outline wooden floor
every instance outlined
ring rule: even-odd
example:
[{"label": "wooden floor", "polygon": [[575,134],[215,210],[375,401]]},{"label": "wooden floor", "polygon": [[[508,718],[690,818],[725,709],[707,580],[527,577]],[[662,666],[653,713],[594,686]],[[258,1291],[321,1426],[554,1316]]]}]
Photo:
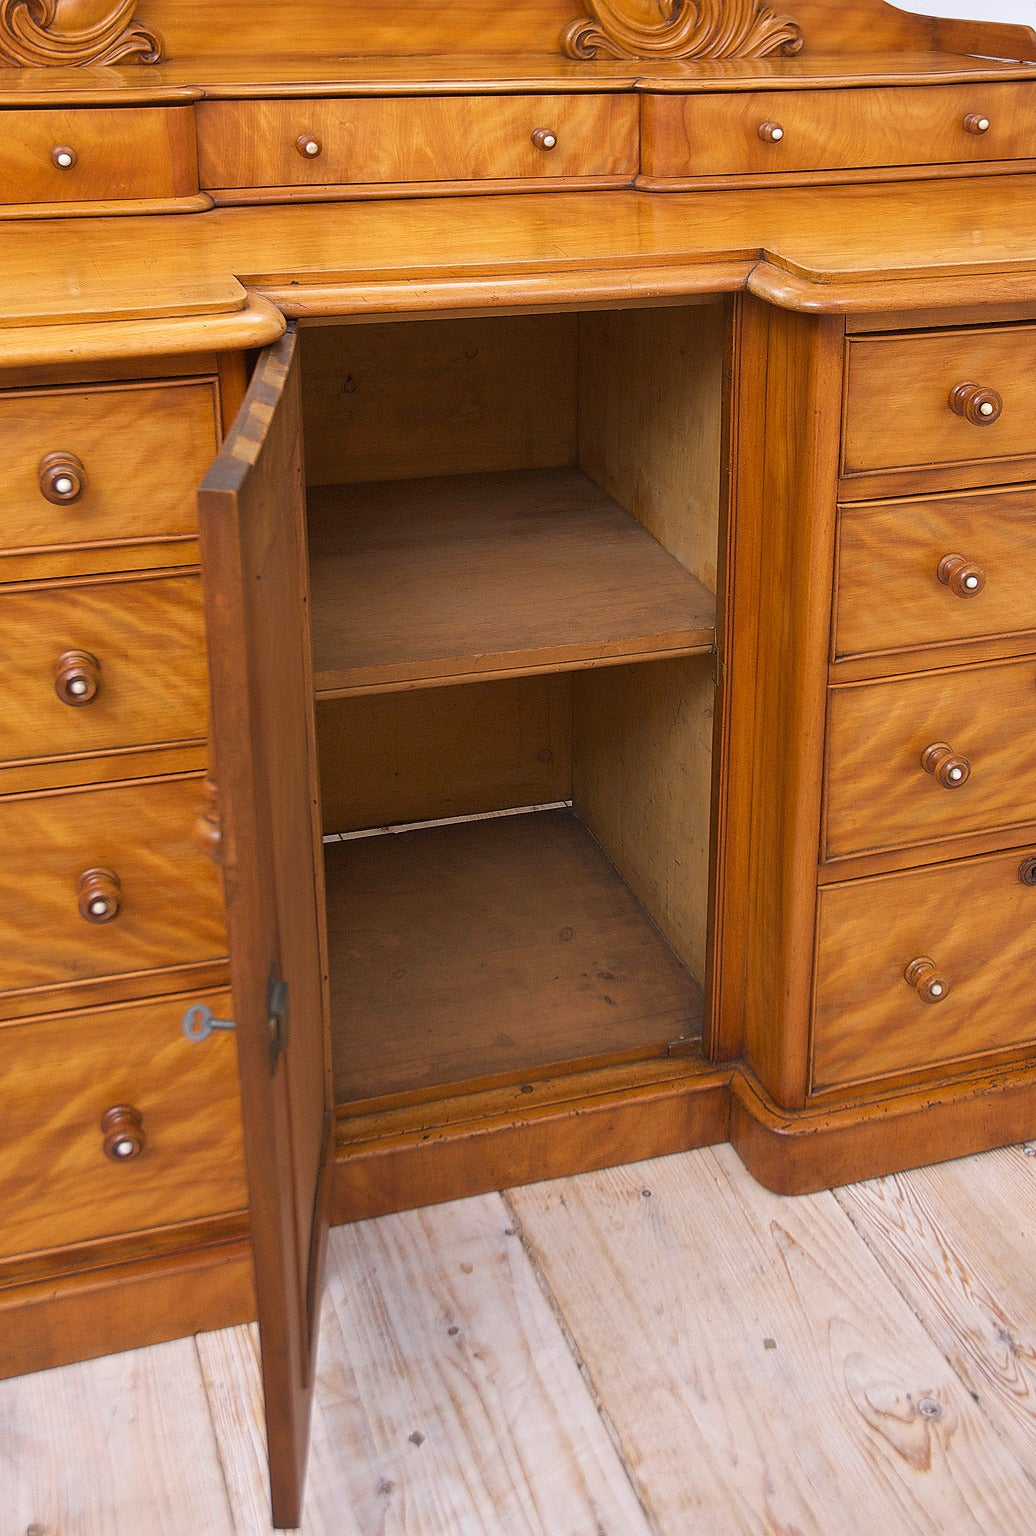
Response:
[{"label": "wooden floor", "polygon": [[[381,1219],[332,1232],[305,1530],[308,1536],[884,1536],[925,1533],[1031,1536],[1036,1510],[1036,1144],[818,1195],[786,1200],[761,1191],[724,1147]],[[245,1327],[0,1384],[0,1536],[258,1536],[268,1530],[254,1334]]]}]

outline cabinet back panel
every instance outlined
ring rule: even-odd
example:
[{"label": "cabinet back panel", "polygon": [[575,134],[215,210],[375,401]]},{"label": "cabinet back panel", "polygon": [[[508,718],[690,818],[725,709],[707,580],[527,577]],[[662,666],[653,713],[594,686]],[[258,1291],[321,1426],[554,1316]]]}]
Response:
[{"label": "cabinet back panel", "polygon": [[568,465],[576,459],[576,315],[560,314],[316,327],[301,330],[307,482],[315,485]]},{"label": "cabinet back panel", "polygon": [[571,674],[530,676],[487,683],[371,695],[317,703],[317,720],[324,833],[467,815],[571,798]]},{"label": "cabinet back panel", "polygon": [[705,973],[714,698],[710,657],[692,657],[574,674],[573,806],[680,957],[699,980]]},{"label": "cabinet back panel", "polygon": [[584,314],[580,321],[579,466],[634,517],[712,592],[716,587],[717,531],[720,486],[723,365],[728,313],[723,303]]}]

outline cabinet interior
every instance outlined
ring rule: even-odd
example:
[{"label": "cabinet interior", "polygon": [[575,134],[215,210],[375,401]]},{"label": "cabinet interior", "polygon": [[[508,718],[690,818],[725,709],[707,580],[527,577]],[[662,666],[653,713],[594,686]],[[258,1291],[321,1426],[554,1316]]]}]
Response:
[{"label": "cabinet interior", "polygon": [[706,954],[713,738],[713,671],[726,305],[714,300],[671,307],[303,327],[301,334],[315,685],[327,894],[336,1103],[367,1108],[598,1065],[700,1051]]}]

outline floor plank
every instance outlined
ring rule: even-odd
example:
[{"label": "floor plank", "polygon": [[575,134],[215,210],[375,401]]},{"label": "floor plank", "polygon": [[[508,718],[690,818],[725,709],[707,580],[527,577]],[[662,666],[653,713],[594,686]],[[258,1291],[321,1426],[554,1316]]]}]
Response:
[{"label": "floor plank", "polygon": [[193,1340],[188,1339],[0,1382],[0,1527],[4,1536],[24,1536],[27,1531],[53,1536],[234,1536],[234,1528],[215,1447]]},{"label": "floor plank", "polygon": [[829,1194],[784,1200],[756,1186],[725,1147],[514,1191],[508,1196],[612,1421],[649,1513],[664,1536],[700,1531],[719,1536],[790,1532],[805,1536],[967,1532],[1030,1533],[1033,1521],[1032,1488],[1013,1453],[1004,1445]]},{"label": "floor plank", "polygon": [[[499,1196],[488,1196],[333,1230],[330,1241],[328,1285],[322,1320],[316,1411],[305,1510],[306,1536],[654,1536],[570,1351]],[[215,1418],[240,1536],[259,1533],[265,1503],[254,1357],[246,1329],[233,1340],[214,1335],[199,1341],[213,1402],[221,1403],[242,1366],[252,1382],[251,1424],[242,1435],[233,1406],[216,1409]]]},{"label": "floor plank", "polygon": [[1036,1254],[1036,1159],[1018,1146],[849,1187],[835,1194],[886,1272],[1024,1466],[1036,1470],[1036,1300],[1032,1281]]}]

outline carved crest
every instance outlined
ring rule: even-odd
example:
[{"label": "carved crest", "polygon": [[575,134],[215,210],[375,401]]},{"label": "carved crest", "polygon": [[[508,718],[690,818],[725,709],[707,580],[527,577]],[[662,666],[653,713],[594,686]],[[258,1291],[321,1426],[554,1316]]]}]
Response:
[{"label": "carved crest", "polygon": [[600,56],[619,58],[718,59],[732,58],[755,59],[778,53],[789,55],[802,49],[801,29],[787,17],[779,15],[763,0],[653,0],[647,14],[642,6],[638,15],[628,0],[590,0],[591,14],[569,25],[562,37],[562,52],[573,59],[590,59]]},{"label": "carved crest", "polygon": [[0,65],[14,67],[109,65],[121,60],[150,64],[158,61],[162,52],[162,41],[154,31],[132,21],[137,0],[59,0],[0,0]]}]

